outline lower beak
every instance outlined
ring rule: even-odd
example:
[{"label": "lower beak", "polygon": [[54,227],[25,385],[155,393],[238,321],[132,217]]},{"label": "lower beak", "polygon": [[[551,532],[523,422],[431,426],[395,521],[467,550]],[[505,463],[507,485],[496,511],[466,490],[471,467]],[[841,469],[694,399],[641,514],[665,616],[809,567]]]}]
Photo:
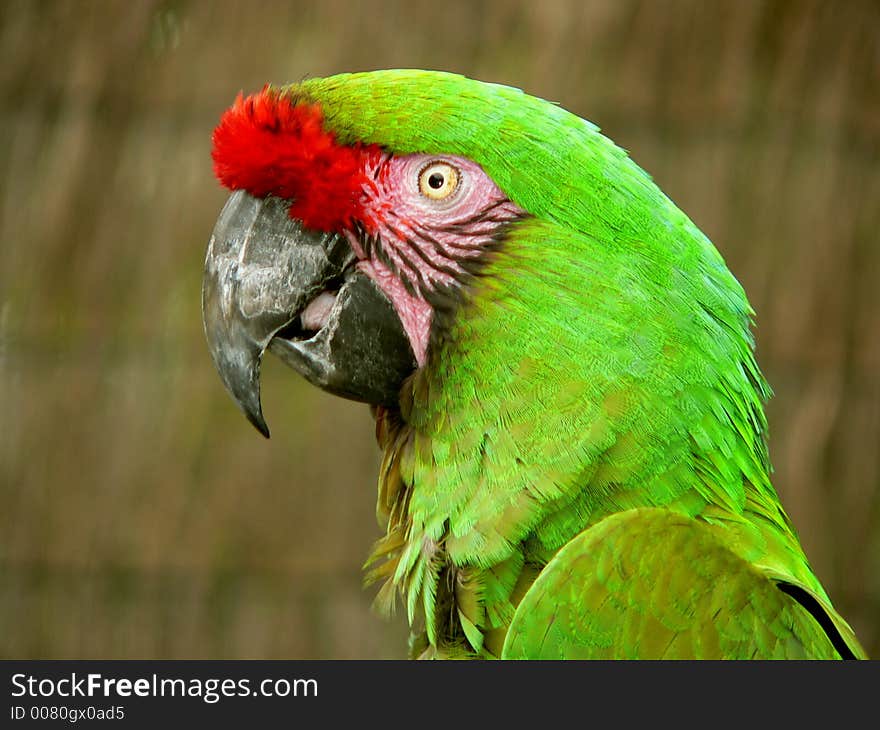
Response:
[{"label": "lower beak", "polygon": [[408,340],[390,302],[374,283],[356,268],[356,259],[347,241],[339,235],[309,231],[288,216],[288,203],[276,198],[257,199],[240,190],[232,194],[218,218],[207,249],[202,294],[203,321],[211,356],[226,388],[253,425],[267,438],[270,433],[262,413],[260,394],[260,363],[267,348],[315,385],[335,394],[370,403],[388,405],[396,403],[401,382],[417,366]]}]

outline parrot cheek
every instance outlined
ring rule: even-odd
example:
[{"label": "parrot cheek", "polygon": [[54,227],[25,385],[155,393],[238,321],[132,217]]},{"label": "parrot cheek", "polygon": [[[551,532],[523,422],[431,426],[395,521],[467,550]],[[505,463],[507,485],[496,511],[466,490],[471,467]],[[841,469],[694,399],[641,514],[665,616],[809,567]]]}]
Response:
[{"label": "parrot cheek", "polygon": [[398,275],[393,272],[380,260],[360,261],[356,267],[372,281],[391,303],[406,335],[417,366],[425,366],[433,319],[433,307],[421,296],[407,290]]},{"label": "parrot cheek", "polygon": [[260,402],[260,367],[263,354],[267,349],[314,384],[334,394],[368,403],[388,405],[396,402],[401,382],[416,367],[409,341],[389,300],[369,278],[355,268],[356,258],[347,241],[339,235],[310,231],[288,216],[288,202],[273,198],[258,199],[240,190],[231,195],[219,217],[209,243],[205,263],[202,299],[204,328],[211,356],[226,388],[251,422],[266,438],[269,434]]}]

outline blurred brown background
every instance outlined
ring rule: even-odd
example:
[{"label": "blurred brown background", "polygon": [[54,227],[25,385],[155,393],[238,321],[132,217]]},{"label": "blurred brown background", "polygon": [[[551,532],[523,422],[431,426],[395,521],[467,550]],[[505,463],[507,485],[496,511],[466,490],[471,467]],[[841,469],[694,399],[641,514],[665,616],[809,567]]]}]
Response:
[{"label": "blurred brown background", "polygon": [[407,632],[401,618],[390,624],[371,614],[358,569],[380,531],[373,516],[378,455],[367,408],[314,390],[270,357],[265,364],[264,394],[273,440],[263,441],[234,407],[212,368],[200,325],[200,283],[204,248],[225,196],[212,177],[209,152],[212,127],[238,91],[340,71],[402,66],[440,68],[522,87],[595,121],[639,162],[717,244],[756,308],[759,359],[777,394],[769,406],[775,484],[829,593],[875,657],[880,651],[880,3],[660,0],[308,2],[170,2],[2,0],[0,9],[0,658],[359,658],[404,656]]}]

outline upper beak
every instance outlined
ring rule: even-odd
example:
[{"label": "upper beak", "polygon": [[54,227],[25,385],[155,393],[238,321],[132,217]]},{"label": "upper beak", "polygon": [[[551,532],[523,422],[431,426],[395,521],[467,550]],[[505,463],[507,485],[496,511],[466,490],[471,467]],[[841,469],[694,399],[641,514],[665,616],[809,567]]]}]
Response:
[{"label": "upper beak", "polygon": [[309,231],[288,216],[288,203],[274,198],[258,199],[241,190],[232,194],[221,212],[208,245],[203,282],[202,301],[204,327],[211,355],[225,386],[252,424],[266,437],[270,436],[260,403],[260,362],[267,348],[311,382],[335,394],[371,403],[389,405],[396,403],[402,381],[416,366],[411,347],[391,303],[372,281],[355,267],[356,259],[347,241],[342,236]]}]

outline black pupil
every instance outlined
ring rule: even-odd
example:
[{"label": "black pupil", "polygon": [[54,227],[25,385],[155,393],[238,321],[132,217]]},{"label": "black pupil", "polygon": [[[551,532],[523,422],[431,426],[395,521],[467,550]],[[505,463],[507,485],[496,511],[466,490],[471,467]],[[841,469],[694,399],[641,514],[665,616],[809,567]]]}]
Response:
[{"label": "black pupil", "polygon": [[429,176],[428,180],[428,184],[433,190],[438,190],[444,186],[445,180],[443,174],[438,172],[434,172]]}]

